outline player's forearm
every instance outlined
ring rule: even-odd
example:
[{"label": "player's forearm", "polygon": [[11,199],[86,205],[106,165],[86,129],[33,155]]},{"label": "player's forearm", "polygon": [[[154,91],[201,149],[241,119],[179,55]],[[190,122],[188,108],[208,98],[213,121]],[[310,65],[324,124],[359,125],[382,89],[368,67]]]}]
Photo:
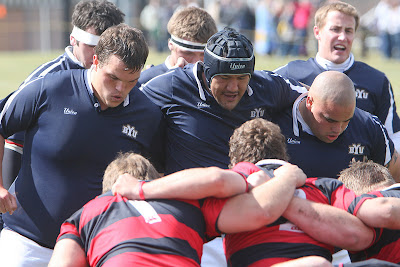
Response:
[{"label": "player's forearm", "polygon": [[372,227],[379,228],[400,229],[400,199],[392,197],[381,197],[379,198],[369,199],[364,202],[359,209],[356,215],[360,219],[366,224]]},{"label": "player's forearm", "polygon": [[207,168],[196,168],[184,170],[150,182],[143,184],[143,193],[146,199],[157,198],[174,198],[199,199],[212,196],[215,197],[226,197],[246,192],[246,183],[243,177],[239,174],[233,171],[225,170],[215,167],[209,167]]},{"label": "player's forearm", "polygon": [[368,227],[359,219],[343,210],[321,203],[317,203],[296,197],[294,197],[283,214],[283,216],[296,225],[306,233],[315,239],[321,242],[342,248],[356,251],[364,249],[370,245],[374,236],[373,231]]},{"label": "player's forearm", "polygon": [[296,180],[288,177],[275,177],[267,182],[252,189],[249,193],[243,194],[230,198],[225,205],[218,219],[218,228],[225,233],[233,233],[254,230],[271,223],[278,219],[286,208],[292,197],[296,186]]},{"label": "player's forearm", "polygon": [[84,251],[77,242],[71,239],[63,239],[56,243],[51,259],[48,266],[51,267],[90,267],[86,259],[86,255]]}]

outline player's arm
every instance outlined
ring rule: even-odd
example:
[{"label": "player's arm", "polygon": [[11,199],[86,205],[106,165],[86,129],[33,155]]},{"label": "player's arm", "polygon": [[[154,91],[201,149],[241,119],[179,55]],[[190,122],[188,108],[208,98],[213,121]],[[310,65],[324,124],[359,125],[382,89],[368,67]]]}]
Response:
[{"label": "player's arm", "polygon": [[297,197],[294,197],[283,214],[283,216],[296,225],[306,233],[318,241],[349,250],[358,251],[364,249],[370,245],[374,238],[374,232],[359,219],[348,212],[326,204],[318,203]]},{"label": "player's arm", "polygon": [[48,266],[51,267],[90,267],[86,259],[86,255],[83,249],[75,240],[67,238],[58,241],[55,246],[53,253]]},{"label": "player's arm", "polygon": [[0,136],[0,212],[3,213],[9,212],[11,215],[17,208],[16,197],[9,193],[7,189],[3,187],[2,166],[4,151],[5,139],[1,134]]},{"label": "player's arm", "polygon": [[356,216],[362,220],[363,222],[371,227],[379,228],[400,229],[400,199],[395,197],[379,197],[365,200],[357,211]]},{"label": "player's arm", "polygon": [[208,167],[204,168],[193,168],[180,171],[150,182],[142,183],[130,175],[126,174],[121,175],[113,186],[112,190],[114,194],[118,193],[130,199],[140,199],[140,192],[146,199],[163,198],[172,198],[199,199],[212,196],[222,198],[245,192],[248,190],[248,184],[243,175],[231,170],[226,170],[216,167]]},{"label": "player's arm", "polygon": [[390,161],[386,166],[390,172],[392,176],[395,180],[396,182],[400,182],[400,164],[399,155],[397,151],[395,150]]},{"label": "player's arm", "polygon": [[[271,179],[267,182],[254,188],[248,193],[241,194],[231,198],[226,202],[219,216],[217,224],[219,230],[224,233],[231,233],[254,230],[271,223],[278,219],[286,208],[292,198],[296,188],[304,184],[306,177],[302,170],[295,165],[289,164],[285,164],[274,171],[275,177]],[[261,171],[255,174],[263,174],[263,171]]]}]

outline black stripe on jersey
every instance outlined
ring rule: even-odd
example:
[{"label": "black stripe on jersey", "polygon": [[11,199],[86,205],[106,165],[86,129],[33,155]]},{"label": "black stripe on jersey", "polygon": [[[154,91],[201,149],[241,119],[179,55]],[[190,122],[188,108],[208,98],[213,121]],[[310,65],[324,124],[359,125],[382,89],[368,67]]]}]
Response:
[{"label": "black stripe on jersey", "polygon": [[230,257],[229,262],[229,266],[236,267],[240,267],[247,266],[256,262],[263,259],[272,258],[290,258],[294,259],[299,257],[315,255],[323,257],[332,262],[332,256],[330,251],[319,246],[311,244],[303,243],[264,243],[262,244],[254,245],[236,252]]},{"label": "black stripe on jersey", "polygon": [[314,185],[328,198],[329,203],[332,203],[332,196],[336,190],[343,186],[343,183],[336,179],[328,178],[321,178],[323,177],[319,178],[314,181]]},{"label": "black stripe on jersey", "polygon": [[[202,239],[205,235],[205,223],[203,215],[199,208],[191,204],[175,200],[147,200],[159,215],[164,215],[162,214],[173,215],[176,220],[197,232]],[[89,251],[92,238],[97,236],[99,232],[120,220],[133,217],[135,216],[140,217],[141,215],[133,206],[123,201],[118,202],[113,202],[108,209],[107,209],[102,213],[92,219],[92,220],[82,227],[80,234],[83,240],[88,240],[85,245],[85,251]],[[98,216],[101,216],[101,227],[98,226],[99,221]],[[129,205],[129,209],[120,206],[123,206]],[[90,237],[85,235],[90,232]]]},{"label": "black stripe on jersey", "polygon": [[[383,229],[383,232],[381,236],[376,243],[366,250],[355,253],[349,253],[350,257],[352,261],[356,261],[363,260],[374,257],[374,256],[378,255],[381,250],[386,247],[393,243],[398,241],[400,238],[400,231],[398,230]],[[395,252],[393,251],[393,253],[397,253]],[[378,257],[381,258],[383,257]]]},{"label": "black stripe on jersey", "polygon": [[[115,247],[104,255],[102,257],[98,262],[97,266],[102,266],[108,260],[113,257],[124,253],[133,252],[137,252],[154,255],[161,254],[177,255],[192,259],[200,265],[200,260],[198,256],[197,251],[191,247],[187,241],[181,239],[171,238],[166,237],[158,239],[148,238],[140,238],[124,242]],[[172,248],[177,248],[174,250],[170,249]]]}]

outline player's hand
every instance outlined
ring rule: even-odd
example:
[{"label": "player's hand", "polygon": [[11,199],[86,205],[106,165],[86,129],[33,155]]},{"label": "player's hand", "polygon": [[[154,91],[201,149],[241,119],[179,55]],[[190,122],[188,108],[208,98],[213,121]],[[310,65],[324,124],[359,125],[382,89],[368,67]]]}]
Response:
[{"label": "player's hand", "polygon": [[10,215],[14,214],[13,213],[17,208],[17,204],[15,196],[10,193],[3,187],[1,187],[0,190],[0,212],[3,213],[9,212]]},{"label": "player's hand", "polygon": [[274,176],[277,178],[282,177],[286,177],[291,179],[295,179],[296,187],[300,187],[300,186],[304,185],[305,182],[307,177],[303,171],[296,165],[291,164],[287,163],[278,168],[274,171]]},{"label": "player's hand", "polygon": [[121,175],[120,175],[112,187],[112,192],[114,195],[119,194],[129,199],[136,200],[136,199],[140,199],[139,196],[139,180],[135,178],[132,175],[125,173]]},{"label": "player's hand", "polygon": [[249,183],[249,187],[252,188],[253,188],[262,184],[266,182],[271,179],[264,171],[258,171],[251,174],[247,177],[247,182]]},{"label": "player's hand", "polygon": [[188,64],[190,64],[182,57],[178,57],[176,64],[175,63],[174,67],[178,67],[182,68]]}]

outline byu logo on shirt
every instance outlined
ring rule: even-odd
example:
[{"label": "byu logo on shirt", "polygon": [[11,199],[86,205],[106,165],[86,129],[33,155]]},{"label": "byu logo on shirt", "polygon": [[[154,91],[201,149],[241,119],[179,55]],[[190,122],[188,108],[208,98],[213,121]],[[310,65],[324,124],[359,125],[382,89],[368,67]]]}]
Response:
[{"label": "byu logo on shirt", "polygon": [[363,89],[356,89],[356,98],[359,99],[368,99],[368,96],[370,94]]},{"label": "byu logo on shirt", "polygon": [[122,129],[122,133],[127,135],[128,136],[132,138],[136,138],[136,137],[138,133],[137,129],[136,131],[134,126],[130,126],[129,124],[127,125],[123,125]]},{"label": "byu logo on shirt", "polygon": [[252,111],[251,112],[251,118],[259,118],[264,116],[265,110],[261,108],[256,108]]},{"label": "byu logo on shirt", "polygon": [[360,144],[353,144],[349,146],[349,154],[358,155],[363,155],[364,153],[364,149],[365,147]]}]

